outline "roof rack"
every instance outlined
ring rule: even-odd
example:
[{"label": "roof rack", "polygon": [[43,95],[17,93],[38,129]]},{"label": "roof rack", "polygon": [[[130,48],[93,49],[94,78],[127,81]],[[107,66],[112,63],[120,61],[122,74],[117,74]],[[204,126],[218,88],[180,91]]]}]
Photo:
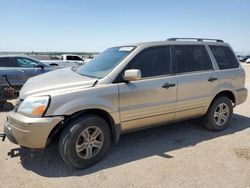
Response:
[{"label": "roof rack", "polygon": [[171,41],[184,40],[195,40],[199,42],[202,41],[210,41],[221,42],[225,42],[223,40],[219,39],[214,39],[200,38],[168,38],[167,41]]}]

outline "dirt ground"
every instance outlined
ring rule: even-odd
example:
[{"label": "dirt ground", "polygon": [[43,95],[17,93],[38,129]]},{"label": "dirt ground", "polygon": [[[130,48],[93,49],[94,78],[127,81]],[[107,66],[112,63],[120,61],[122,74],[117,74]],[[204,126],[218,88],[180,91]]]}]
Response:
[{"label": "dirt ground", "polygon": [[[145,130],[123,135],[118,144],[111,147],[105,159],[89,169],[83,170],[77,170],[69,168],[61,159],[56,146],[48,148],[44,153],[31,151],[20,147],[11,143],[7,140],[0,143],[0,187],[90,187],[228,187],[241,187],[245,188],[250,187],[250,96],[246,102],[234,109],[235,113],[230,124],[230,128],[221,132],[210,132],[203,128],[198,120],[194,120]],[[246,86],[250,91],[250,65],[243,64],[247,74]],[[0,125],[3,125],[7,112],[0,112]],[[0,126],[0,133],[4,130]]]}]

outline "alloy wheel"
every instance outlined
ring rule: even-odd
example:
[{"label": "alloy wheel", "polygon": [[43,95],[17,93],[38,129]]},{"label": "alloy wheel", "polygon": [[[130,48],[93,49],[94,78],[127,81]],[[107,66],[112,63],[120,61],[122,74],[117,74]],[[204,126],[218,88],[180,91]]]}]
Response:
[{"label": "alloy wheel", "polygon": [[76,142],[76,151],[78,156],[84,159],[90,159],[94,157],[101,149],[103,145],[104,139],[104,138],[102,130],[95,126],[90,126],[92,127],[88,127],[80,133]]}]

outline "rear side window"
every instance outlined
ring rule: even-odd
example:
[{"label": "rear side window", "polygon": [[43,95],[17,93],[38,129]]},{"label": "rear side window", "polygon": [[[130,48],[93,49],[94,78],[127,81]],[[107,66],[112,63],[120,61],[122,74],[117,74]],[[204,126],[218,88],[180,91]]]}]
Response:
[{"label": "rear side window", "polygon": [[230,48],[226,46],[209,46],[215,58],[220,69],[225,69],[238,68],[239,66],[239,64],[234,54]]},{"label": "rear side window", "polygon": [[72,56],[66,56],[66,60],[72,60]]},{"label": "rear side window", "polygon": [[67,60],[81,61],[83,60],[79,57],[77,56],[76,56],[67,56]]},{"label": "rear side window", "polygon": [[0,67],[17,67],[17,66],[15,62],[15,58],[11,57],[2,57],[4,58],[0,58]]},{"label": "rear side window", "polygon": [[164,75],[170,74],[170,51],[169,47],[157,47],[153,48],[147,49],[142,52],[133,60],[132,61],[129,67],[129,69],[138,69],[141,71],[142,77],[142,78],[149,77]]},{"label": "rear side window", "polygon": [[80,57],[76,56],[72,56],[72,59],[78,61],[82,61],[82,59]]},{"label": "rear side window", "polygon": [[184,45],[186,46],[174,46],[173,49],[173,56],[174,68],[176,73],[181,73],[190,72],[207,70],[211,70],[213,69],[212,64],[210,60],[206,50],[204,46],[190,46]]}]

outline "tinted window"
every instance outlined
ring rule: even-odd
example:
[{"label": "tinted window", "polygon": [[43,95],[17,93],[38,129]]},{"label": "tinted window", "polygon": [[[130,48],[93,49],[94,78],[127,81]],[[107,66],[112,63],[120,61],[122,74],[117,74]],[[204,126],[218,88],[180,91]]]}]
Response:
[{"label": "tinted window", "polygon": [[82,60],[81,58],[77,56],[73,56],[73,60],[79,61],[83,61]]},{"label": "tinted window", "polygon": [[0,67],[15,67],[18,65],[16,65],[14,60],[16,60],[14,58],[10,57],[2,57],[4,58],[0,58]]},{"label": "tinted window", "polygon": [[28,68],[36,67],[37,64],[38,63],[34,61],[29,59],[23,58],[17,58],[17,62],[18,66]]},{"label": "tinted window", "polygon": [[129,69],[137,69],[141,70],[142,77],[149,77],[163,75],[170,74],[170,52],[169,47],[160,47],[156,48],[148,49],[139,54],[131,63],[129,67]]},{"label": "tinted window", "polygon": [[72,60],[72,57],[70,56],[66,56],[66,60]]},{"label": "tinted window", "polygon": [[80,57],[76,56],[67,56],[67,60],[81,61],[83,61]]},{"label": "tinted window", "polygon": [[235,56],[230,48],[225,46],[210,46],[210,48],[212,51],[213,55],[214,55],[218,65],[220,69],[224,69],[237,68],[239,67],[239,64]]},{"label": "tinted window", "polygon": [[196,71],[209,70],[213,69],[212,68],[212,64],[209,58],[205,48],[204,46],[174,46],[173,51],[173,55],[174,59],[173,59],[175,70],[176,73],[180,73]]},{"label": "tinted window", "polygon": [[67,56],[67,60],[74,60],[73,57],[74,56]]}]

